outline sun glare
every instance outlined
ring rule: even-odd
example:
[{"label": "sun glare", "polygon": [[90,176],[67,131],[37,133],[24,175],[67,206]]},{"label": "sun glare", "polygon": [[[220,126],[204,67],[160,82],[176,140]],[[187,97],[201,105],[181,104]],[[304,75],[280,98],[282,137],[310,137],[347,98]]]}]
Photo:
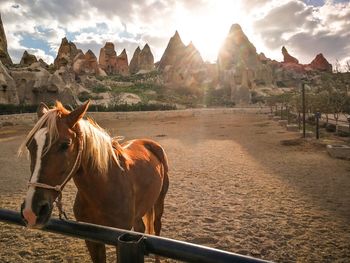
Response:
[{"label": "sun glare", "polygon": [[191,40],[201,54],[204,60],[208,60],[210,62],[215,62],[217,57],[218,52],[223,42],[229,31],[231,24],[238,23],[243,27],[248,24],[242,14],[239,1],[231,1],[210,1],[209,5],[202,9],[189,11],[184,9],[182,6],[178,6],[176,12],[176,22],[177,28],[183,41],[187,45]]}]

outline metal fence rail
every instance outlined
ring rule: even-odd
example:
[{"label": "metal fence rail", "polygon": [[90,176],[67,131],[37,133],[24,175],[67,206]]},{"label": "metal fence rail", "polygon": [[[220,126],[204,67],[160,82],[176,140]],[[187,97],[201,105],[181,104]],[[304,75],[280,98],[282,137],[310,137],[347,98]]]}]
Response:
[{"label": "metal fence rail", "polygon": [[[124,241],[129,241],[137,239],[142,241],[141,251],[136,252],[141,254],[143,261],[143,255],[149,253],[173,259],[189,262],[231,262],[237,262],[248,263],[259,262],[270,262],[237,254],[194,244],[145,234],[108,227],[91,224],[72,221],[66,221],[55,219],[51,219],[48,223],[42,230],[55,233],[62,234],[68,236],[97,242],[104,243],[108,245],[119,246],[118,254],[121,247],[121,238]],[[25,225],[19,213],[9,210],[0,208],[0,221],[23,226]],[[124,255],[118,255],[121,259]],[[129,260],[124,262],[131,262],[129,257]],[[124,244],[129,242],[122,242]]]}]

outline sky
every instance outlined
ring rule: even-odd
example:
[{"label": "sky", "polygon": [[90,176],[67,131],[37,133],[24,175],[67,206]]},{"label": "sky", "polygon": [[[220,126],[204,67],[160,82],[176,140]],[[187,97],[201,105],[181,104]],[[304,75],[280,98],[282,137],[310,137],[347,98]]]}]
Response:
[{"label": "sky", "polygon": [[290,54],[298,58],[300,63],[307,64],[320,52],[333,64],[338,60],[341,64],[350,59],[350,0],[177,0],[128,0],[26,0],[0,0],[0,10],[8,42],[9,53],[14,62],[18,63],[25,49],[51,64],[57,53],[61,40],[65,36],[85,52],[90,48],[98,58],[100,49],[107,41],[114,42],[118,55],[125,47],[130,61],[136,46],[143,47],[147,42],[150,46],[156,61],[160,59],[170,38],[177,29],[185,45],[192,41],[206,62],[215,62],[220,48],[232,24],[238,23],[256,48],[258,53],[262,52],[268,57],[282,62],[281,47],[285,45]]}]

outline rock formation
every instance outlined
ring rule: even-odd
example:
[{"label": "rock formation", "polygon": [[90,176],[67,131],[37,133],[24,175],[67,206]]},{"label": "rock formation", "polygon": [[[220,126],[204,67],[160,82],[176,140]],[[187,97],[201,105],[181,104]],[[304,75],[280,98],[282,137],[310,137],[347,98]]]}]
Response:
[{"label": "rock formation", "polygon": [[85,54],[86,65],[85,70],[88,73],[94,74],[98,74],[98,70],[99,66],[98,65],[97,58],[93,52],[89,49]]},{"label": "rock formation", "polygon": [[142,50],[138,47],[136,48],[132,58],[130,62],[130,72],[131,74],[135,74],[139,72],[139,71],[143,71],[145,72],[150,71],[154,69],[154,58],[150,48],[148,44],[146,44]]},{"label": "rock formation", "polygon": [[322,71],[331,72],[332,72],[332,66],[323,55],[322,53],[321,53],[317,55],[314,60],[310,63],[310,67],[313,69]]},{"label": "rock formation", "polygon": [[108,75],[117,73],[117,56],[116,52],[114,48],[114,44],[111,42],[106,42],[105,46],[100,50],[99,63],[100,66]]},{"label": "rock formation", "polygon": [[2,63],[0,59],[0,104],[17,104],[19,103],[18,92],[17,94],[16,84],[13,78],[11,77],[6,68]]},{"label": "rock formation", "polygon": [[183,56],[182,61],[183,64],[182,67],[187,66],[185,67],[189,67],[193,69],[197,68],[197,69],[202,67],[204,62],[199,52],[192,42],[191,42],[185,47]]},{"label": "rock formation", "polygon": [[141,50],[139,46],[135,49],[135,50],[133,55],[131,61],[130,60],[129,70],[131,74],[136,74],[139,70],[139,63]]},{"label": "rock formation", "polygon": [[138,71],[142,70],[147,71],[153,70],[154,68],[154,57],[148,44],[147,43],[141,51],[139,60]]},{"label": "rock formation", "polygon": [[24,51],[23,55],[20,62],[20,65],[24,66],[28,66],[36,62],[37,62],[37,57],[36,59],[35,55],[31,54],[26,51]]},{"label": "rock formation", "polygon": [[61,42],[61,44],[59,48],[57,56],[54,61],[54,66],[55,64],[56,69],[58,69],[62,66],[72,65],[74,59],[79,52],[83,52],[82,51],[77,49],[75,44],[73,42],[69,42],[66,37],[64,37]]},{"label": "rock formation", "polygon": [[[231,100],[236,103],[246,103],[250,102],[250,92],[256,88],[257,76],[261,77],[261,76],[265,75],[261,72],[266,71],[267,66],[263,66],[263,62],[267,63],[266,57],[262,55],[258,56],[255,47],[244,33],[239,24],[233,24],[219,52],[218,57],[219,85],[223,88],[229,88],[231,91]],[[261,82],[265,82],[265,80],[258,80]]]},{"label": "rock formation", "polygon": [[294,57],[290,55],[285,47],[283,45],[282,49],[282,53],[284,58],[283,61],[285,63],[290,63],[299,64],[299,61]]},{"label": "rock formation", "polygon": [[69,79],[64,71],[65,67],[55,72],[56,73],[51,74],[38,63],[33,63],[30,67],[15,69],[17,68],[12,69],[11,74],[16,84],[18,92],[18,99],[20,104],[38,104],[41,102],[52,103],[56,100],[60,100],[66,104],[75,104],[76,102],[74,95],[78,85],[75,81],[73,74]]},{"label": "rock formation", "polygon": [[7,41],[3,25],[1,17],[1,13],[0,16],[0,61],[5,65],[12,65],[12,61],[8,53],[7,46]]},{"label": "rock formation", "polygon": [[219,70],[227,70],[235,66],[243,67],[248,68],[255,68],[258,62],[257,54],[256,49],[253,44],[252,44],[244,33],[241,27],[237,24],[233,24],[230,29],[229,33],[224,42],[224,43],[219,52],[218,59],[218,64]]},{"label": "rock formation", "polygon": [[[8,54],[6,38],[0,16],[0,103],[23,104],[37,104],[42,101],[50,103],[58,99],[67,104],[75,104],[88,98],[94,98],[94,103],[106,105],[121,102],[133,103],[140,102],[141,98],[133,94],[120,94],[119,97],[112,93],[112,87],[127,87],[136,83],[143,83],[176,89],[182,94],[189,94],[189,100],[200,101],[204,98],[204,92],[211,88],[219,91],[217,95],[223,97],[225,102],[249,103],[253,94],[263,94],[267,95],[282,92],[280,88],[290,89],[299,85],[301,78],[320,79],[321,71],[332,72],[332,66],[322,54],[318,54],[314,60],[308,65],[299,64],[298,60],[289,54],[286,48],[282,46],[283,62],[278,62],[270,59],[262,53],[258,55],[255,48],[238,24],[232,25],[224,42],[218,54],[217,63],[205,63],[196,47],[191,42],[186,46],[182,41],[178,32],[171,37],[160,61],[154,64],[154,58],[149,45],[145,45],[142,50],[137,47],[128,66],[128,58],[125,48],[118,57],[113,43],[108,42],[101,48],[98,60],[92,51],[88,50],[85,54],[73,43],[63,38],[53,65],[48,65],[40,58],[38,62],[36,57],[25,51],[20,63],[21,67],[12,65],[12,61]],[[123,75],[143,73],[156,69],[160,70],[135,78],[130,78],[129,82],[119,81],[127,78],[96,78],[96,76],[105,76],[109,74],[119,74]],[[103,89],[94,89],[99,86]]]},{"label": "rock formation", "polygon": [[116,70],[118,74],[125,76],[129,74],[129,72],[128,59],[127,54],[125,49],[123,49],[123,50],[119,56],[117,56],[116,64],[117,68],[117,70]]},{"label": "rock formation", "polygon": [[180,61],[183,56],[184,50],[185,50],[185,46],[180,37],[178,32],[176,31],[173,37],[171,37],[168,44],[158,65],[158,69],[162,71],[163,70],[164,70],[166,66],[171,65],[176,65],[179,59]]},{"label": "rock formation", "polygon": [[50,67],[49,66],[44,60],[40,58],[38,61],[41,65],[42,67],[46,68]]},{"label": "rock formation", "polygon": [[74,59],[73,64],[73,70],[77,75],[88,74],[92,74],[100,76],[102,76],[106,75],[104,71],[102,70],[98,64],[97,59],[94,53],[89,49],[84,55],[83,52],[79,52]]},{"label": "rock formation", "polygon": [[158,65],[158,69],[162,72],[162,75],[167,86],[174,88],[186,88],[193,94],[199,94],[203,92],[201,88],[203,83],[208,77],[208,69],[205,65],[203,61],[199,52],[192,43],[186,46],[183,43],[177,31],[169,41],[168,45]]}]

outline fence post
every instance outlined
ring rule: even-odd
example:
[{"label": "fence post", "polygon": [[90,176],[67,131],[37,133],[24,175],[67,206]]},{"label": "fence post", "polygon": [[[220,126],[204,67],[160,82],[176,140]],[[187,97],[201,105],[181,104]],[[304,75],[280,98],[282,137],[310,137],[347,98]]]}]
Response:
[{"label": "fence post", "polygon": [[306,138],[306,113],[305,96],[305,84],[306,83],[302,82],[302,95],[301,93],[302,97],[302,113],[303,129],[303,138]]},{"label": "fence post", "polygon": [[118,238],[117,255],[117,263],[144,263],[144,239],[145,237],[141,235],[127,233],[122,235]]},{"label": "fence post", "polygon": [[316,112],[315,114],[316,122],[316,139],[319,139],[319,120],[321,116],[321,113],[320,112]]}]

